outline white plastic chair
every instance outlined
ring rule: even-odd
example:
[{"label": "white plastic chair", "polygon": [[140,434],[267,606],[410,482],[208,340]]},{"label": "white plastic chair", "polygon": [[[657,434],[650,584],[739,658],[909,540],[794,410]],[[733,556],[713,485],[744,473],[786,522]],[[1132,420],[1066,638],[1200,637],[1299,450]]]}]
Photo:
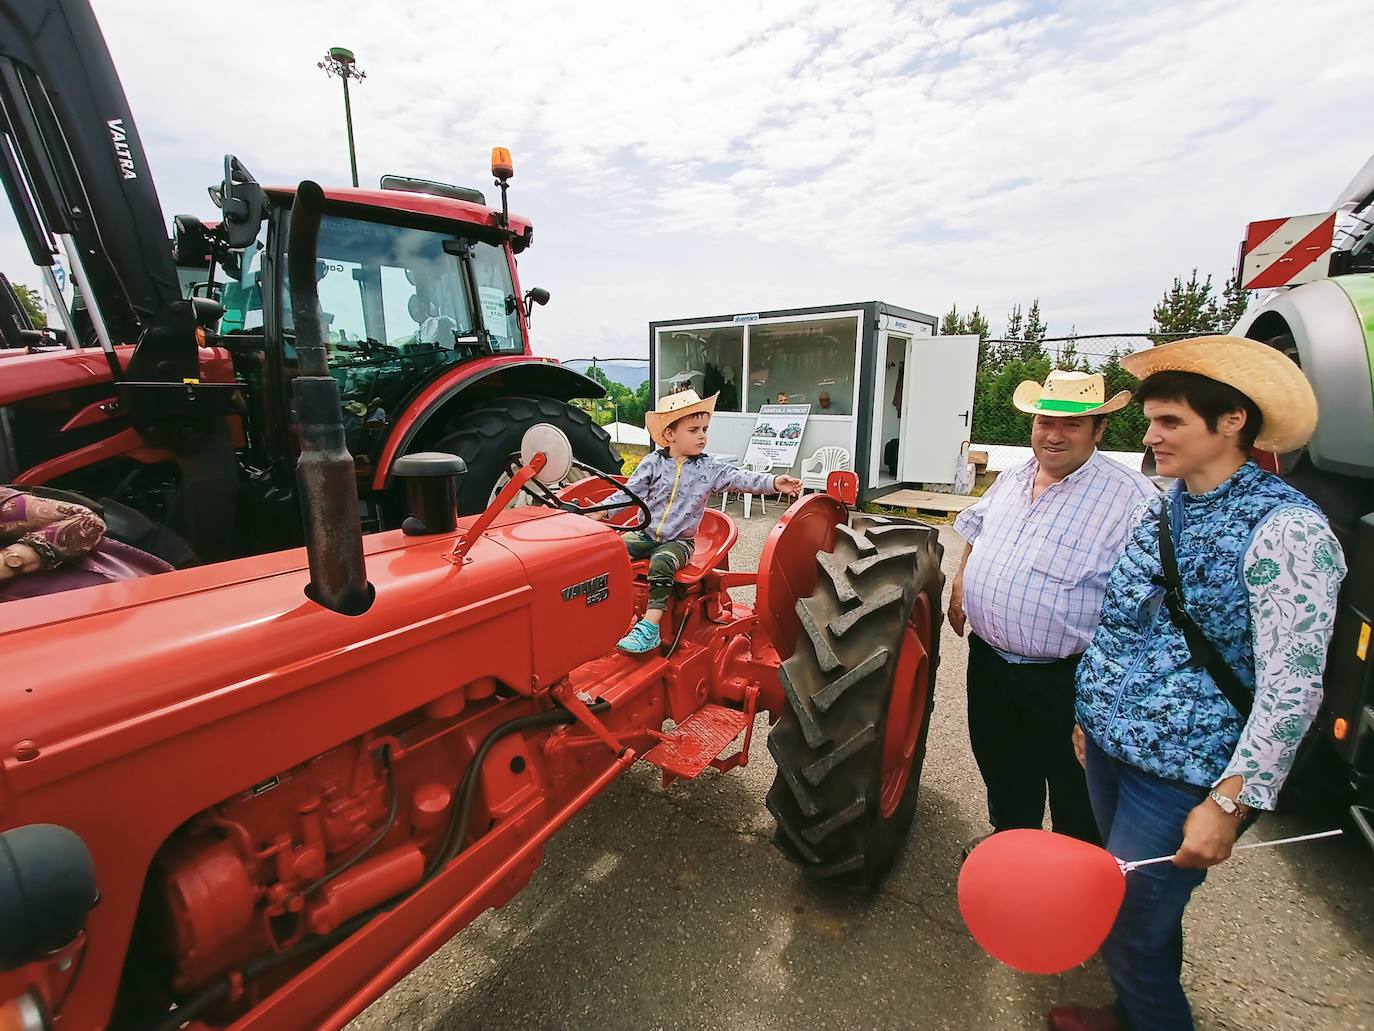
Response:
[{"label": "white plastic chair", "polygon": [[825,491],[827,487],[827,478],[830,472],[838,470],[850,470],[851,453],[845,448],[838,446],[824,446],[817,449],[811,457],[803,461],[801,468],[802,494],[808,490]]},{"label": "white plastic chair", "polygon": [[[742,462],[741,468],[746,471],[753,472],[767,472],[771,470],[771,464],[760,460]],[[750,516],[753,494],[749,492],[741,492],[743,496],[743,504],[744,516],[747,520]],[[730,496],[730,491],[723,491],[722,496],[721,511],[724,512]],[[767,514],[765,499],[766,495],[759,495],[761,505],[763,513]]]}]

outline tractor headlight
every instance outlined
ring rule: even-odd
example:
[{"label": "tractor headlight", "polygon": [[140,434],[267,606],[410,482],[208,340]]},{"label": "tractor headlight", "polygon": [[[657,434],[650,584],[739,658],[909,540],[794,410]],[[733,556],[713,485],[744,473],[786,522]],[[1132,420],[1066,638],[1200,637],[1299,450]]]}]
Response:
[{"label": "tractor headlight", "polygon": [[0,1031],[52,1031],[53,1026],[44,1001],[34,989],[23,994],[0,1005]]}]

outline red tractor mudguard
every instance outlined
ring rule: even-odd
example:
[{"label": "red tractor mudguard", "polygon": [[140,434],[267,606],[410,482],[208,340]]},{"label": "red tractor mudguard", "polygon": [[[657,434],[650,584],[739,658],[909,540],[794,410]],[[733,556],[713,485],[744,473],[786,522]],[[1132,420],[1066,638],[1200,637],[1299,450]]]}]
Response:
[{"label": "red tractor mudguard", "polygon": [[800,633],[800,626],[796,612],[796,600],[814,593],[817,576],[816,554],[834,551],[836,527],[849,521],[848,508],[829,495],[818,493],[802,497],[785,512],[768,536],[760,559],[756,609],[762,626],[781,659],[789,658]]},{"label": "red tractor mudguard", "polygon": [[504,396],[528,394],[548,397],[564,402],[577,398],[598,399],[606,393],[599,383],[551,360],[522,355],[485,358],[457,366],[428,384],[414,397],[408,400],[377,454],[372,484],[374,490],[382,490],[390,485],[394,460],[411,450],[417,437],[439,413],[469,390],[480,388],[487,393]]}]

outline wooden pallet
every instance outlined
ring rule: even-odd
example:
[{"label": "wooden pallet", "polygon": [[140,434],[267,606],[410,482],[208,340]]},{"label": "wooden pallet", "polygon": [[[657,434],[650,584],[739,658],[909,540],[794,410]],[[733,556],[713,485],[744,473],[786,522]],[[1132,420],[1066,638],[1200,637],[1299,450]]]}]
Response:
[{"label": "wooden pallet", "polygon": [[911,489],[902,489],[878,498],[871,499],[872,503],[883,507],[920,510],[948,515],[961,512],[975,504],[979,499],[972,496],[958,495]]}]

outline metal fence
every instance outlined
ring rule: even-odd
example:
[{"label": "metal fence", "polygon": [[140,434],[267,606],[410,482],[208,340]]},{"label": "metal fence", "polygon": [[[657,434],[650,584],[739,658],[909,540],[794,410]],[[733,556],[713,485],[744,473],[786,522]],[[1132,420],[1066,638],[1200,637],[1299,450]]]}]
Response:
[{"label": "metal fence", "polygon": [[[1133,390],[1137,381],[1119,366],[1122,356],[1189,334],[1118,333],[1047,337],[1033,340],[988,338],[980,343],[975,383],[971,433],[972,448],[989,454],[989,469],[1002,470],[1026,458],[1030,440],[1030,417],[1013,407],[1011,398],[1019,382],[1030,379],[1042,383],[1053,367],[1103,373],[1109,398],[1121,389]],[[1132,405],[1108,420],[1101,447],[1106,452],[1141,453],[1145,421],[1138,407]],[[633,357],[569,359],[564,363],[584,372],[595,366],[623,385],[648,377],[648,359]],[[624,414],[609,400],[587,405],[599,422],[608,423],[621,419]]]},{"label": "metal fence", "polygon": [[[1012,396],[1018,384],[1026,379],[1042,383],[1052,368],[1103,373],[1108,399],[1120,390],[1132,390],[1137,381],[1119,365],[1121,357],[1186,334],[1095,334],[1030,340],[988,339],[981,342],[975,384],[972,432],[973,449],[988,452],[990,469],[1003,469],[1024,457],[1030,442],[1030,417],[1013,407]],[[1145,421],[1138,407],[1130,406],[1109,418],[1100,447],[1107,452],[1141,452]]]}]

